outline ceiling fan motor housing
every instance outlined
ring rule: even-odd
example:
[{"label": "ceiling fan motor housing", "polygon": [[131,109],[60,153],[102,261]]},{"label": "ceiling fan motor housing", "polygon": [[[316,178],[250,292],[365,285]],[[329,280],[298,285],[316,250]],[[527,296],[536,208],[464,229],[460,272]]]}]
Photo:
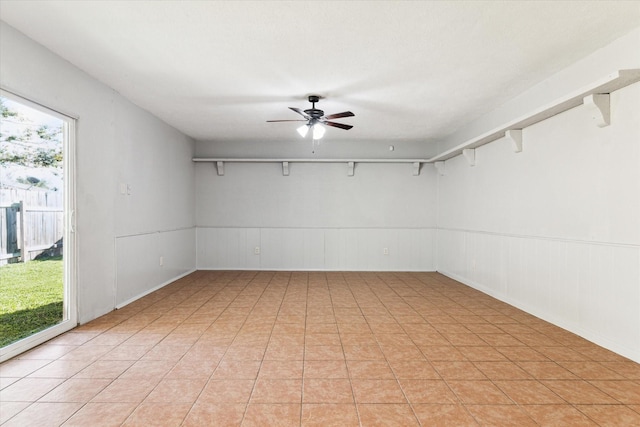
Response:
[{"label": "ceiling fan motor housing", "polygon": [[315,103],[319,101],[320,97],[316,95],[311,95],[307,98],[312,104],[312,108],[310,109],[304,110],[305,113],[311,117],[317,119],[323,116],[324,116],[324,111],[319,109],[315,109]]}]

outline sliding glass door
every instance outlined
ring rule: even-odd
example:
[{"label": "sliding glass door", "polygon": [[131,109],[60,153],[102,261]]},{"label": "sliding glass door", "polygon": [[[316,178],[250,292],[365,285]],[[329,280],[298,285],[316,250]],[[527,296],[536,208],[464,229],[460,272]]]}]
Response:
[{"label": "sliding glass door", "polygon": [[75,120],[67,116],[2,89],[0,93],[0,354],[1,362],[76,326],[77,314],[75,279],[74,181],[75,163]]}]

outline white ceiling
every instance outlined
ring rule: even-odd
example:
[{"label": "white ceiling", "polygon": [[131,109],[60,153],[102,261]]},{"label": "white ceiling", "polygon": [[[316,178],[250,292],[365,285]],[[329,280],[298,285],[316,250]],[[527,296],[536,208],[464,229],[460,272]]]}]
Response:
[{"label": "white ceiling", "polygon": [[287,107],[310,108],[306,96],[313,93],[325,97],[318,106],[328,114],[350,110],[357,116],[339,120],[355,126],[349,131],[329,128],[324,138],[336,141],[402,143],[432,142],[442,138],[556,72],[640,25],[640,2],[596,1],[509,1],[360,2],[356,1],[317,2],[128,1],[1,1],[0,18],[186,134],[200,140],[236,142],[280,142],[299,138],[295,131],[296,123],[265,123],[270,119],[298,119]]}]

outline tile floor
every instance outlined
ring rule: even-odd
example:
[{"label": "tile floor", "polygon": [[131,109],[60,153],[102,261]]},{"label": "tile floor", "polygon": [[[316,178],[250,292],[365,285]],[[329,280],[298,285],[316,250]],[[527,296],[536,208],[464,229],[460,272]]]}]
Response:
[{"label": "tile floor", "polygon": [[127,306],[95,320],[1,365],[0,420],[3,426],[320,426],[459,426],[474,425],[623,426],[640,425],[640,365],[508,305],[436,273],[205,272],[201,270]]}]

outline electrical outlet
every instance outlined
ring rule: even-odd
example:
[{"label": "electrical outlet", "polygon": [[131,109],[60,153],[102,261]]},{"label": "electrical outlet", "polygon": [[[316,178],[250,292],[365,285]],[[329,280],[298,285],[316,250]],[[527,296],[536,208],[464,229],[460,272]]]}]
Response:
[{"label": "electrical outlet", "polygon": [[255,255],[259,255],[261,251],[260,247],[258,246],[257,245],[254,249],[254,253]]},{"label": "electrical outlet", "polygon": [[164,265],[164,257],[162,256],[160,256],[159,261],[159,265],[162,266]]},{"label": "electrical outlet", "polygon": [[383,254],[385,255],[389,255],[389,250],[388,248],[384,248],[383,250]]}]

